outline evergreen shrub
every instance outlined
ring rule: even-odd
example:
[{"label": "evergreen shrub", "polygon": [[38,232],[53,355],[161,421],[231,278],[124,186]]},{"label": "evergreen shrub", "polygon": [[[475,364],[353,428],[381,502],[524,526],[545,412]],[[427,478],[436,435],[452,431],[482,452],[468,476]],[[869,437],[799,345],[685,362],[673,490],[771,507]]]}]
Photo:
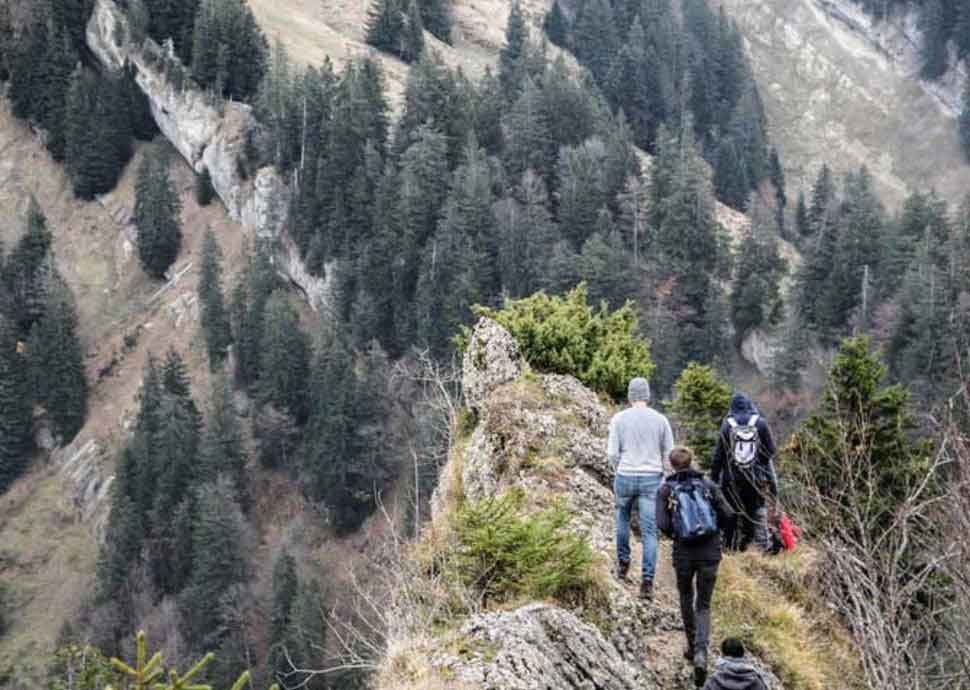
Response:
[{"label": "evergreen shrub", "polygon": [[718,376],[717,372],[711,367],[692,362],[681,373],[674,385],[674,398],[668,404],[679,433],[704,465],[712,458],[722,419],[730,405],[732,392],[730,386]]},{"label": "evergreen shrub", "polygon": [[637,316],[630,302],[612,313],[604,302],[596,309],[589,305],[587,286],[582,283],[564,296],[550,296],[542,292],[524,299],[507,301],[503,308],[497,310],[478,306],[474,309],[478,315],[490,317],[510,331],[528,362],[539,371],[571,375],[595,390],[621,401],[625,395],[629,379],[639,376],[649,378],[654,370],[648,341],[639,334]]},{"label": "evergreen shrub", "polygon": [[464,585],[480,590],[486,603],[520,598],[569,600],[579,598],[596,584],[593,575],[594,555],[588,542],[585,538],[570,531],[570,515],[562,504],[558,503],[536,514],[528,515],[524,512],[525,494],[520,491],[512,491],[501,496],[463,504],[455,511],[454,524],[458,544],[452,564],[455,572]]}]

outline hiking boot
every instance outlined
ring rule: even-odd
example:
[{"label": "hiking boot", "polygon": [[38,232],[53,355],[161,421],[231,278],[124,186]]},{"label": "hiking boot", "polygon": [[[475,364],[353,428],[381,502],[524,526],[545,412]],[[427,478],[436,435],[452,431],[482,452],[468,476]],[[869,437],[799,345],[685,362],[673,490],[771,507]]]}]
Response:
[{"label": "hiking boot", "polygon": [[653,601],[653,581],[650,579],[644,579],[641,583],[639,597],[643,601]]},{"label": "hiking boot", "polygon": [[630,567],[630,562],[618,561],[617,565],[616,574],[617,578],[622,582],[627,582],[629,569]]},{"label": "hiking boot", "polygon": [[706,682],[707,676],[707,655],[705,651],[698,649],[694,655],[693,659],[694,673],[694,682],[696,688],[702,688]]}]

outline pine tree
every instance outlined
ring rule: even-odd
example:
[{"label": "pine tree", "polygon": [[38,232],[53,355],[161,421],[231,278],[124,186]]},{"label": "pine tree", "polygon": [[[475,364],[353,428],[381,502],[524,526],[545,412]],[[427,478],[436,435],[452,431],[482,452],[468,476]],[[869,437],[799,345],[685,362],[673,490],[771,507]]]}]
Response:
[{"label": "pine tree", "polygon": [[262,337],[260,343],[260,370],[263,374],[258,381],[258,398],[263,405],[270,405],[288,412],[301,424],[307,419],[307,384],[309,379],[310,349],[308,338],[299,325],[299,317],[283,292],[278,291],[273,293],[266,303]]},{"label": "pine tree", "polygon": [[687,446],[691,448],[700,460],[702,467],[707,467],[712,458],[717,441],[724,412],[729,406],[732,392],[730,387],[712,367],[691,363],[679,375],[674,385],[674,396],[669,408],[677,429],[679,437],[683,437]]},{"label": "pine tree", "polygon": [[241,425],[234,403],[232,387],[228,380],[222,377],[214,377],[212,385],[212,391],[206,417],[206,425],[200,441],[198,479],[201,483],[217,483],[222,476],[230,481],[235,491],[234,498],[245,510],[249,503],[248,476],[246,470],[247,457]]},{"label": "pine tree", "polygon": [[601,139],[592,139],[575,147],[561,149],[558,167],[559,190],[558,195],[560,229],[563,237],[571,242],[574,250],[581,251],[583,244],[592,234],[596,225],[597,213],[609,202],[603,178],[607,151]]},{"label": "pine tree", "polygon": [[517,96],[521,89],[522,82],[525,77],[525,59],[528,48],[529,37],[523,14],[518,0],[514,0],[511,5],[505,32],[505,42],[500,51],[498,70],[498,76],[500,84],[507,98],[511,101]]},{"label": "pine tree", "polygon": [[32,414],[31,394],[28,388],[27,369],[17,346],[16,326],[4,316],[0,316],[0,492],[5,491],[10,485],[26,468],[31,448]]},{"label": "pine tree", "polygon": [[374,47],[387,52],[397,53],[404,27],[404,13],[399,0],[375,0],[368,11],[366,30],[366,42]]},{"label": "pine tree", "polygon": [[795,224],[798,238],[803,238],[812,233],[804,192],[800,190],[798,195],[795,214]]},{"label": "pine tree", "polygon": [[941,0],[928,0],[924,3],[920,16],[920,27],[922,35],[922,48],[921,52],[922,62],[921,74],[925,79],[934,80],[940,77],[946,71],[947,63],[947,52],[946,48],[948,35],[944,13],[944,7]]},{"label": "pine tree", "polygon": [[199,206],[208,206],[215,197],[215,193],[208,168],[204,168],[201,172],[195,174],[194,192],[195,200]]},{"label": "pine tree", "polygon": [[192,558],[191,579],[181,599],[181,607],[187,626],[188,640],[194,647],[215,648],[222,642],[226,633],[223,623],[227,618],[225,607],[225,595],[233,586],[245,584],[249,577],[245,550],[247,546],[247,529],[240,509],[234,498],[232,486],[226,482],[201,486],[198,493],[198,509],[192,528]]},{"label": "pine tree", "polygon": [[201,0],[192,28],[191,73],[198,83],[205,88],[217,88],[218,96],[246,101],[255,95],[267,67],[268,44],[250,9],[243,0]]},{"label": "pine tree", "polygon": [[538,173],[549,184],[554,173],[556,150],[556,141],[549,124],[541,94],[531,79],[526,79],[521,94],[504,116],[503,121],[506,137],[505,147],[503,157],[506,171],[511,180],[519,180],[527,169],[531,169]]},{"label": "pine tree", "polygon": [[780,282],[786,271],[786,264],[780,255],[777,241],[772,228],[773,221],[770,210],[757,200],[749,211],[750,222],[743,231],[739,244],[735,278],[731,294],[731,319],[735,326],[736,344],[739,345],[752,330],[777,324],[783,315]]},{"label": "pine tree", "polygon": [[270,295],[277,286],[278,280],[271,258],[271,248],[266,242],[257,242],[256,248],[251,254],[242,279],[233,292],[232,316],[237,354],[237,368],[236,375],[241,382],[249,388],[260,378],[260,368],[261,346],[266,303]]},{"label": "pine tree", "polygon": [[198,298],[201,305],[200,322],[206,341],[211,369],[216,369],[223,361],[231,341],[230,323],[222,288],[222,256],[220,247],[211,229],[207,229],[203,242],[201,266],[197,290]]},{"label": "pine tree", "polygon": [[467,161],[455,172],[449,194],[438,229],[427,250],[416,291],[417,325],[419,339],[437,355],[444,355],[450,348],[451,338],[458,328],[470,319],[470,307],[484,295],[497,295],[499,290],[497,229],[492,207],[491,176],[482,151],[471,141],[467,149]]},{"label": "pine tree", "polygon": [[49,291],[43,315],[32,330],[28,343],[27,353],[35,395],[35,403],[43,405],[52,421],[55,435],[62,446],[70,443],[83,426],[87,412],[88,385],[85,374],[83,349],[77,333],[78,322],[75,303],[69,288],[62,280],[57,278]]},{"label": "pine tree", "polygon": [[619,47],[619,40],[617,36],[613,13],[610,3],[606,0],[588,0],[580,5],[573,28],[576,58],[590,70],[597,83],[603,83],[607,76],[615,54]]},{"label": "pine tree", "polygon": [[548,270],[553,248],[558,240],[558,234],[548,211],[548,195],[542,180],[533,172],[527,171],[519,188],[498,203],[496,214],[499,228],[500,244],[499,256],[502,290],[512,297],[527,297],[541,288]]},{"label": "pine tree", "polygon": [[554,0],[553,5],[544,17],[543,26],[546,35],[551,43],[561,48],[566,48],[568,29],[567,21],[559,4],[558,0]]},{"label": "pine tree", "polygon": [[960,140],[963,152],[968,161],[970,161],[970,81],[969,79],[963,91],[962,102],[962,109],[960,114],[958,123]]},{"label": "pine tree", "polygon": [[453,21],[451,11],[451,0],[422,0],[419,4],[424,27],[437,38],[447,44],[451,43],[451,33]]},{"label": "pine tree", "polygon": [[11,319],[16,329],[18,337],[25,337],[32,327],[43,315],[54,273],[51,232],[47,227],[47,220],[35,199],[31,198],[27,218],[26,231],[5,261],[3,268],[3,285],[8,300],[7,317]]},{"label": "pine tree", "polygon": [[[824,497],[855,512],[861,510],[867,520],[844,525],[860,539],[867,539],[878,530],[888,527],[907,492],[918,482],[924,481],[932,462],[929,445],[913,438],[917,423],[908,410],[910,394],[903,386],[883,386],[886,370],[865,337],[843,340],[830,371],[822,402],[796,433],[793,445],[795,467],[807,485],[817,488]],[[854,471],[845,473],[844,466],[852,467]]]},{"label": "pine tree", "polygon": [[134,221],[137,228],[137,240],[140,263],[147,274],[157,279],[163,278],[178,256],[181,248],[182,235],[180,215],[182,209],[180,200],[168,172],[168,156],[157,150],[148,154],[140,166],[136,183],[136,198],[134,210]]},{"label": "pine tree", "polygon": [[785,236],[785,210],[787,206],[787,196],[784,172],[776,149],[772,147],[769,154],[768,173],[770,179],[775,190],[776,212],[777,225],[780,233]]},{"label": "pine tree", "polygon": [[411,0],[408,11],[401,39],[400,55],[403,61],[409,63],[416,62],[424,51],[425,44],[424,39],[424,28],[417,0]]},{"label": "pine tree", "polygon": [[272,602],[270,616],[268,638],[269,651],[267,661],[270,677],[275,679],[291,669],[285,660],[288,653],[292,659],[293,650],[288,649],[288,634],[292,621],[293,608],[299,589],[295,559],[284,549],[277,557],[273,568],[272,585]]},{"label": "pine tree", "polygon": [[828,226],[831,221],[835,196],[835,187],[831,171],[827,164],[823,164],[818,174],[812,190],[812,197],[808,212],[808,226],[812,235]]}]

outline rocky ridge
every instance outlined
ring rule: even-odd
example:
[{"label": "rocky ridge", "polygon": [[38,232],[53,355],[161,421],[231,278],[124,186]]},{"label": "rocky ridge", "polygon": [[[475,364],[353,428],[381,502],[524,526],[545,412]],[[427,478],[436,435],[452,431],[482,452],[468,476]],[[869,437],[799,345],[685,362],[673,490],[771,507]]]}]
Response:
[{"label": "rocky ridge", "polygon": [[[398,657],[388,659],[378,689],[436,687],[524,690],[537,688],[622,690],[687,687],[690,673],[681,656],[683,637],[667,546],[661,547],[656,600],[650,604],[639,601],[634,585],[620,583],[608,573],[613,551],[613,520],[612,473],[603,452],[609,419],[608,406],[573,377],[532,373],[509,332],[485,317],[476,325],[463,360],[463,386],[469,413],[478,417],[475,429],[442,471],[442,482],[434,497],[431,533],[443,526],[456,500],[493,498],[514,487],[526,492],[526,505],[544,506],[554,499],[562,500],[573,519],[572,528],[587,537],[600,559],[602,602],[598,612],[544,602],[530,602],[514,609],[476,612],[431,643],[405,639],[389,640]],[[402,657],[428,659],[427,669],[394,672]],[[767,673],[772,690],[783,689],[777,678]]]},{"label": "rocky ridge", "polygon": [[106,69],[117,70],[132,64],[136,70],[136,82],[148,98],[153,116],[161,131],[195,171],[208,170],[215,190],[233,220],[254,228],[258,237],[278,239],[277,266],[280,273],[302,291],[313,308],[318,309],[326,304],[331,287],[326,280],[311,275],[285,231],[285,225],[291,192],[288,184],[272,166],[263,167],[248,179],[241,173],[246,137],[257,126],[250,106],[236,102],[215,102],[211,95],[189,85],[178,88],[165,72],[165,64],[176,60],[170,52],[147,39],[140,45],[136,42],[124,11],[112,0],[96,0],[86,31],[87,46]]}]

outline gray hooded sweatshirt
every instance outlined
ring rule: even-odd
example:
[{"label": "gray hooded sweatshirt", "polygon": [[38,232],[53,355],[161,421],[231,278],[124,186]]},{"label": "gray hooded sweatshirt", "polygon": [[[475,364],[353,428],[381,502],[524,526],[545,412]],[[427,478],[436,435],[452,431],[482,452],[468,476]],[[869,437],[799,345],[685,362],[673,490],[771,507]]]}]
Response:
[{"label": "gray hooded sweatshirt", "polygon": [[766,684],[754,666],[747,662],[742,658],[723,657],[718,659],[715,665],[715,673],[709,678],[704,686],[703,690],[766,690]]}]

